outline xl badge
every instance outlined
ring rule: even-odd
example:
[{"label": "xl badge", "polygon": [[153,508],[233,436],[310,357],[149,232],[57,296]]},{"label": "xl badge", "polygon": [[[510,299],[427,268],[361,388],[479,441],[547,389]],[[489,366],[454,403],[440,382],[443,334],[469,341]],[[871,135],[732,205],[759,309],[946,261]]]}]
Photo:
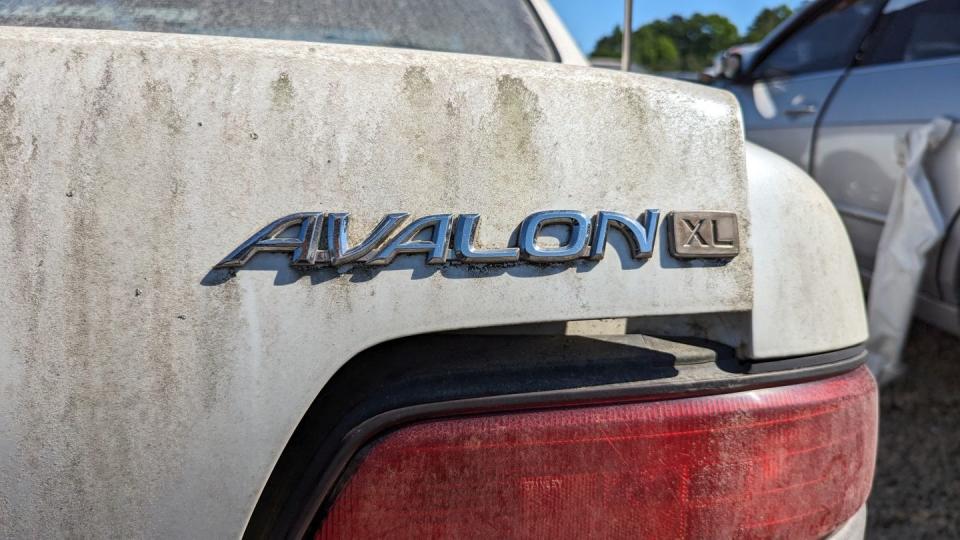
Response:
[{"label": "xl badge", "polygon": [[739,238],[737,218],[736,214],[723,212],[673,212],[669,217],[670,252],[673,256],[679,258],[733,258],[739,253]]},{"label": "xl badge", "polygon": [[[439,265],[453,262],[467,264],[503,264],[524,261],[535,263],[559,263],[582,259],[599,260],[603,258],[609,231],[613,228],[627,239],[633,259],[649,259],[655,246],[660,211],[652,208],[636,219],[621,213],[600,210],[591,220],[580,211],[543,211],[532,214],[521,222],[516,246],[482,250],[474,245],[480,218],[478,214],[437,214],[418,218],[401,228],[410,214],[394,213],[385,215],[363,241],[351,246],[348,239],[349,214],[312,212],[292,214],[274,221],[256,233],[217,264],[216,269],[243,267],[255,254],[263,252],[286,252],[291,254],[291,265],[302,267],[356,265],[379,266],[390,264],[397,255],[418,254],[425,256],[427,264]],[[685,242],[678,250],[680,236],[671,229],[671,251],[676,257],[729,258],[738,254],[736,214],[726,213],[678,213],[671,216],[671,223],[691,223],[693,241],[722,240],[722,249],[691,251]],[[565,226],[569,232],[565,245],[546,247],[537,242],[542,229],[550,225]],[[708,226],[692,224],[699,216],[723,216]],[[733,229],[732,240],[727,239],[730,225]]]}]

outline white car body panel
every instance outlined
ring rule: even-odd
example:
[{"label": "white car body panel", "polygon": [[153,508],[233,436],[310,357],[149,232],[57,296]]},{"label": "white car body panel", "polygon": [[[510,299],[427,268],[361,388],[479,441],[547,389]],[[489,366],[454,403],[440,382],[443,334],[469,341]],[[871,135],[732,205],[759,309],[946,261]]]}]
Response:
[{"label": "white car body panel", "polygon": [[[736,100],[726,92],[663,79],[552,64],[437,53],[245,39],[90,31],[0,28],[0,197],[10,213],[0,224],[2,314],[0,322],[0,536],[240,536],[276,460],[304,412],[332,374],[359,351],[392,338],[444,330],[565,320],[700,314],[700,331],[757,358],[829,351],[857,345],[866,338],[861,299],[836,290],[857,275],[842,226],[826,199],[804,174],[773,155],[745,146]],[[646,209],[731,211],[740,214],[741,254],[727,264],[681,263],[668,257],[665,226],[652,259],[642,264],[617,257],[626,247],[618,237],[602,262],[552,267],[520,266],[497,270],[426,266],[420,256],[408,256],[377,272],[292,271],[285,255],[260,255],[233,277],[210,268],[258,228],[283,215],[307,210],[352,212],[356,232],[367,230],[387,211],[481,213],[480,243],[502,247],[525,215],[543,209],[612,210],[638,214]]]},{"label": "white car body panel", "polygon": [[757,145],[746,143],[747,164],[750,181],[750,211],[754,223],[781,223],[775,227],[754,227],[752,240],[755,260],[765,262],[787,257],[796,263],[792,268],[777,264],[754,264],[754,308],[752,312],[753,338],[751,342],[751,357],[774,357],[800,354],[804,346],[793,340],[783,340],[784,336],[805,334],[810,328],[817,328],[817,338],[837,344],[853,334],[865,341],[868,332],[858,271],[849,256],[852,251],[848,235],[837,233],[844,230],[843,224],[826,194],[801,169],[785,159]]}]

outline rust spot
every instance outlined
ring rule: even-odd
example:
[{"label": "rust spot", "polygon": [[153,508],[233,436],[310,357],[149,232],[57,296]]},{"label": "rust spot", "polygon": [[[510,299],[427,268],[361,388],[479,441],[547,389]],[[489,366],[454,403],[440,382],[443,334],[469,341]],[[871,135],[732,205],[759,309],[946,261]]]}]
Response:
[{"label": "rust spot", "polygon": [[16,90],[23,76],[18,74],[12,78],[10,85],[0,96],[0,181],[10,177],[9,170],[15,161],[15,157],[22,147],[24,140],[12,129],[20,123],[16,120],[17,108],[16,104],[17,100]]},{"label": "rust spot", "polygon": [[167,82],[155,79],[146,81],[142,89],[142,96],[147,104],[148,111],[153,115],[154,119],[166,127],[170,135],[177,135],[183,132],[184,120],[176,107],[171,86]]},{"label": "rust spot", "polygon": [[272,94],[271,99],[273,108],[282,110],[289,109],[296,93],[294,87],[291,77],[287,72],[281,72],[278,78],[271,83]]},{"label": "rust spot", "polygon": [[115,98],[112,92],[112,88],[114,80],[113,69],[115,59],[113,54],[111,53],[107,60],[98,85],[95,91],[93,105],[95,114],[98,118],[102,118],[106,117],[109,111],[109,105]]},{"label": "rust spot", "polygon": [[402,82],[404,94],[410,99],[417,99],[430,94],[433,88],[433,83],[427,75],[425,67],[421,66],[409,66],[405,71],[402,78]]},{"label": "rust spot", "polygon": [[445,112],[448,117],[452,118],[457,116],[460,114],[460,110],[458,106],[448,99],[445,104]]},{"label": "rust spot", "polygon": [[536,150],[533,139],[537,123],[542,119],[543,115],[539,102],[538,96],[527,87],[522,79],[508,75],[502,75],[497,80],[497,90],[495,102],[495,112],[497,113],[500,132],[498,154],[505,158],[519,157],[528,159]]}]

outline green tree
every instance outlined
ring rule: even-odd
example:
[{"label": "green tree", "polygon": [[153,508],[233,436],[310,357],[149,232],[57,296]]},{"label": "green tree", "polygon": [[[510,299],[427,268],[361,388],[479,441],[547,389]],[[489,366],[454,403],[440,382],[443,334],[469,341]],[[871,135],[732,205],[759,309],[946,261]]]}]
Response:
[{"label": "green tree", "polygon": [[[657,20],[642,26],[633,32],[632,38],[631,53],[635,61],[654,71],[698,71],[710,64],[715,54],[741,41],[736,26],[726,17],[716,14],[705,14],[696,13],[688,18],[677,15],[672,16],[665,20]],[[592,56],[619,57],[622,45],[622,30],[617,26],[610,36],[605,36],[598,41]]]},{"label": "green tree", "polygon": [[665,71],[674,70],[678,64],[679,54],[673,40],[666,36],[658,33],[648,26],[644,26],[635,31],[632,38],[631,47],[632,58],[634,62],[654,71]]},{"label": "green tree", "polygon": [[766,35],[792,14],[791,8],[787,5],[780,5],[773,8],[765,8],[759,13],[749,27],[744,40],[751,43],[758,42],[762,40]]},{"label": "green tree", "polygon": [[621,28],[618,24],[609,35],[601,37],[597,42],[591,56],[594,57],[621,57],[623,33]]},{"label": "green tree", "polygon": [[680,55],[680,65],[678,69],[684,71],[699,71],[710,64],[714,55],[740,42],[738,29],[730,20],[723,16],[715,14],[704,15],[699,13],[694,13],[689,19],[673,16],[669,20],[672,24],[671,30]]}]

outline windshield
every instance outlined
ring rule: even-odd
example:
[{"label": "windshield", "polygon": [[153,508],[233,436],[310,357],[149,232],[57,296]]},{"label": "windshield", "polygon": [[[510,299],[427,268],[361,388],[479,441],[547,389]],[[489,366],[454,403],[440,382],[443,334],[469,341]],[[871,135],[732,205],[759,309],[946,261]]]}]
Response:
[{"label": "windshield", "polygon": [[405,0],[383,1],[326,0],[0,0],[0,25],[103,29],[231,36],[388,46],[553,61],[557,59],[536,15],[525,0]]}]

